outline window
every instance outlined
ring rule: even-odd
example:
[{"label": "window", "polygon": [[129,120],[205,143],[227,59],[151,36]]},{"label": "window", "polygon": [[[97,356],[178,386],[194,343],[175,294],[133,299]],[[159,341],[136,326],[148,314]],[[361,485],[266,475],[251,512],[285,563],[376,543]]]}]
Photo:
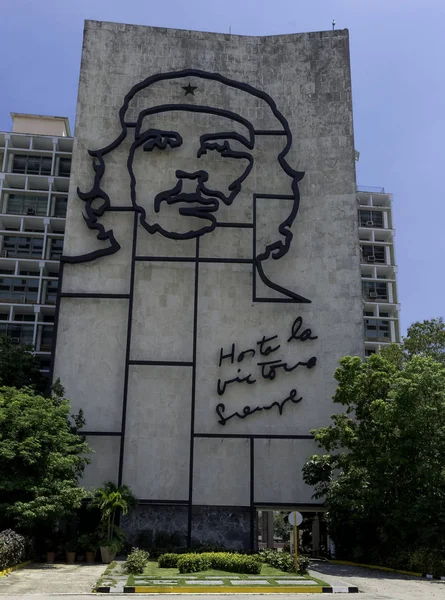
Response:
[{"label": "window", "polygon": [[43,244],[43,238],[36,238],[17,236],[4,236],[3,252],[3,256],[13,257],[14,258],[34,258],[38,259],[42,258]]},{"label": "window", "polygon": [[50,352],[52,348],[53,335],[54,327],[45,325],[43,326],[39,326],[39,330],[38,339],[40,336],[40,346],[37,351],[44,352]]},{"label": "window", "polygon": [[54,323],[54,315],[44,315],[42,320],[46,323]]},{"label": "window", "polygon": [[376,353],[376,351],[375,350],[367,349],[365,351],[365,357],[368,357]]},{"label": "window", "polygon": [[38,280],[23,279],[8,277],[0,277],[0,302],[22,303],[29,304],[37,303],[38,291]]},{"label": "window", "polygon": [[59,260],[62,254],[63,250],[63,239],[51,239],[50,255],[50,259],[55,260]]},{"label": "window", "polygon": [[371,227],[382,228],[384,227],[383,220],[383,212],[381,211],[363,210],[359,210],[359,225],[363,227]]},{"label": "window", "polygon": [[65,218],[66,217],[67,207],[67,199],[65,198],[57,198],[55,199],[54,212],[54,216],[57,217]]},{"label": "window", "polygon": [[15,314],[13,318],[14,321],[20,321],[33,322],[35,321],[35,317],[34,314]]},{"label": "window", "polygon": [[55,305],[57,297],[58,284],[58,280],[56,281],[48,281],[47,284],[45,297],[44,304],[51,305]]},{"label": "window", "polygon": [[378,341],[382,341],[386,342],[390,341],[389,325],[389,321],[382,320],[376,319],[366,319],[365,322],[365,336],[367,340]]},{"label": "window", "polygon": [[70,176],[71,164],[71,158],[60,158],[59,161],[58,175],[64,177],[68,177]]},{"label": "window", "polygon": [[19,344],[33,344],[34,325],[6,324],[0,324],[0,335],[6,335],[10,337],[13,342]]},{"label": "window", "polygon": [[9,314],[7,313],[0,313],[0,320],[8,320],[9,316]]},{"label": "window", "polygon": [[20,173],[34,175],[51,175],[52,157],[28,155],[14,155],[13,160],[12,173]]},{"label": "window", "polygon": [[386,282],[375,282],[364,281],[362,284],[363,295],[367,301],[376,301],[380,300],[387,301],[388,299],[388,287]]},{"label": "window", "polygon": [[383,246],[363,245],[361,246],[363,262],[373,262],[381,264],[386,264],[385,252],[385,248]]},{"label": "window", "polygon": [[21,195],[17,194],[10,194],[8,200],[6,214],[29,215],[34,215],[45,216],[47,213],[47,204],[48,202],[46,197]]}]

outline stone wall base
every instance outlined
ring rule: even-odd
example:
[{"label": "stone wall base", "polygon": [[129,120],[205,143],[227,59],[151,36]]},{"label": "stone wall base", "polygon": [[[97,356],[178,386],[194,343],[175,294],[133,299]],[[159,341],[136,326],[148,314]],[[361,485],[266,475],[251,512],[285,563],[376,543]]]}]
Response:
[{"label": "stone wall base", "polygon": [[[186,547],[188,542],[188,506],[148,505],[139,505],[131,514],[121,517],[121,526],[128,536],[129,543],[133,545],[148,546],[153,543],[158,547],[178,546]],[[238,550],[245,549],[250,549],[250,509],[246,507],[196,506],[192,507],[192,530],[191,545],[203,544],[216,545]]]}]

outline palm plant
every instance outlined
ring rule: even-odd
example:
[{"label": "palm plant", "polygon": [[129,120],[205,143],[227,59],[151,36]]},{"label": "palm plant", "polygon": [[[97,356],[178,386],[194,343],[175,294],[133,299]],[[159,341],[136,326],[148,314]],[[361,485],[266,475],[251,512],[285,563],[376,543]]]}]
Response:
[{"label": "palm plant", "polygon": [[98,508],[101,512],[101,529],[104,539],[104,545],[113,545],[113,541],[122,541],[122,534],[120,530],[116,525],[116,520],[118,512],[125,516],[132,507],[136,506],[136,499],[132,492],[130,487],[125,485],[118,486],[111,481],[107,481],[102,488],[97,489],[89,504],[89,508]]}]

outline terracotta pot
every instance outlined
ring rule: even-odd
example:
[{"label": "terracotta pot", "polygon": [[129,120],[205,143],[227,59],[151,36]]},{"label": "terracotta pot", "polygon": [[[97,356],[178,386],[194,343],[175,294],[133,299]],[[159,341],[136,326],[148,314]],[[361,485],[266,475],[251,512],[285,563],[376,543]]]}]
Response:
[{"label": "terracotta pot", "polygon": [[86,563],[89,564],[93,564],[95,559],[95,556],[96,552],[94,551],[87,551],[86,554]]},{"label": "terracotta pot", "polygon": [[76,556],[76,552],[68,552],[67,550],[66,555],[66,563],[69,564],[74,564],[75,562]]},{"label": "terracotta pot", "polygon": [[55,552],[47,552],[46,555],[46,562],[50,564],[54,563],[56,554]]},{"label": "terracotta pot", "polygon": [[114,559],[116,555],[116,551],[112,550],[110,547],[106,546],[102,546],[100,547],[102,562],[107,564],[111,563]]}]

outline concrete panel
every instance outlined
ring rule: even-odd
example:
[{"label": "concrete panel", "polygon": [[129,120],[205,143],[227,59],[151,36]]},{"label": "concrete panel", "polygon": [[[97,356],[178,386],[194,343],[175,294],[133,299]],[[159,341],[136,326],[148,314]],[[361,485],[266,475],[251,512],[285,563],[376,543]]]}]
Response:
[{"label": "concrete panel", "polygon": [[302,479],[301,469],[310,456],[318,452],[318,448],[312,440],[271,439],[271,440],[260,439],[255,441],[254,454],[254,502],[258,504],[265,503],[277,503],[300,504],[323,503],[312,498],[313,491],[311,487],[305,484]]},{"label": "concrete panel", "polygon": [[116,436],[87,436],[87,442],[94,450],[93,454],[89,455],[91,463],[87,465],[82,478],[80,480],[80,485],[89,488],[101,487],[105,481],[117,481],[120,446],[120,437]]},{"label": "concrete panel", "polygon": [[250,442],[246,439],[202,438],[195,438],[194,450],[193,503],[199,505],[249,506],[250,502],[250,490],[249,486],[250,476]]},{"label": "concrete panel", "polygon": [[195,266],[191,263],[182,263],[136,262],[133,313],[131,356],[131,360],[172,361],[191,361],[193,354],[193,318],[194,296]]},{"label": "concrete panel", "polygon": [[123,482],[132,486],[137,497],[145,499],[187,500],[189,487],[190,422],[191,406],[191,368],[187,367],[131,366],[129,374],[129,380]]},{"label": "concrete panel", "polygon": [[99,299],[63,298],[61,302],[57,343],[57,351],[54,370],[54,378],[60,377],[62,383],[65,388],[67,397],[71,399],[73,410],[83,409],[85,415],[86,423],[85,429],[89,431],[120,431],[122,415],[123,383],[123,367],[125,359],[127,328],[128,301],[120,299],[107,300]]}]

